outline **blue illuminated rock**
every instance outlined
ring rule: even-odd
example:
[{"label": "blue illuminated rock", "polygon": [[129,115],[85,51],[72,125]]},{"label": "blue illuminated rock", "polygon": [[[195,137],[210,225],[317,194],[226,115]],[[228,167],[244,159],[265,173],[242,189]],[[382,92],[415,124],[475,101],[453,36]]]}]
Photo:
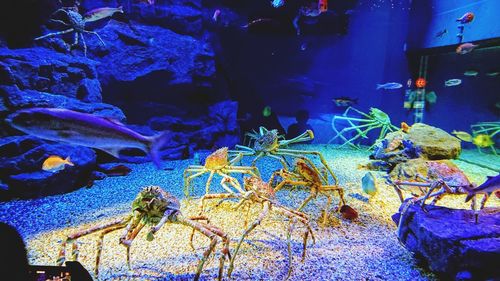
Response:
[{"label": "blue illuminated rock", "polygon": [[[498,264],[500,257],[500,209],[484,209],[479,215],[479,219],[477,225],[475,221],[474,212],[470,210],[452,209],[436,206],[426,206],[428,212],[424,212],[418,205],[412,205],[402,217],[401,227],[398,236],[401,243],[418,258],[424,261],[430,269],[447,279],[474,280],[492,280],[500,276],[500,268]],[[401,217],[396,215],[392,217],[397,224]]]},{"label": "blue illuminated rock", "polygon": [[[17,197],[24,198],[32,198],[69,192],[86,185],[92,172],[96,166],[96,153],[91,149],[83,147],[60,144],[52,144],[34,137],[28,136],[13,136],[0,139],[0,171],[1,169],[0,179],[7,187],[2,193],[2,199]],[[75,166],[67,166],[61,171],[54,173],[42,170],[42,164],[50,155],[56,155],[65,158],[69,156]]]}]

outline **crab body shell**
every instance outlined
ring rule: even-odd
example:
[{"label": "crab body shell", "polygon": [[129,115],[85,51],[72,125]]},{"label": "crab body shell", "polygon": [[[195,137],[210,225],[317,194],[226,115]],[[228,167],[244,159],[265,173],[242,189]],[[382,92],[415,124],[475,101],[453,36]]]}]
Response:
[{"label": "crab body shell", "polygon": [[228,166],[229,165],[228,156],[228,147],[224,147],[217,150],[208,156],[207,157],[205,161],[205,168],[212,170],[220,170]]}]

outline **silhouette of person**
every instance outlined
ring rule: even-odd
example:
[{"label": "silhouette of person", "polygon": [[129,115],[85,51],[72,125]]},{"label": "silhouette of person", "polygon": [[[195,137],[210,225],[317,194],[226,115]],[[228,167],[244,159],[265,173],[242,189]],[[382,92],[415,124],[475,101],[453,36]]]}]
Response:
[{"label": "silhouette of person", "polygon": [[29,267],[25,245],[22,238],[15,228],[5,223],[0,222],[0,245],[5,248],[0,251],[0,277],[4,280],[30,280]]},{"label": "silhouette of person", "polygon": [[[296,114],[296,123],[290,125],[287,130],[286,139],[291,139],[298,136],[303,133],[307,130],[313,130],[311,126],[307,123],[309,119],[309,112],[306,110],[299,110]],[[311,143],[312,141],[313,140],[306,142],[307,143]]]}]

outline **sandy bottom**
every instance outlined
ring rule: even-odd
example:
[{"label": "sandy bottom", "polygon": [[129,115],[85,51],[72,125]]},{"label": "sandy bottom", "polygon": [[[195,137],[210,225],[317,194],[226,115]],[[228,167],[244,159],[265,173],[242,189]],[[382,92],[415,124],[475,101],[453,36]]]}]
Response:
[{"label": "sandy bottom", "polygon": [[[311,215],[316,244],[308,243],[306,260],[301,263],[303,227],[297,225],[292,236],[293,270],[290,280],[433,280],[436,276],[417,266],[411,254],[400,245],[395,234],[396,227],[390,216],[398,210],[400,202],[392,187],[385,185],[380,173],[376,172],[378,184],[378,193],[368,200],[361,190],[361,179],[367,171],[357,170],[357,165],[368,162],[368,152],[343,149],[322,145],[306,145],[293,148],[321,151],[339,178],[340,183],[345,189],[347,203],[358,211],[360,215],[356,221],[346,221],[337,213],[332,213],[327,226],[318,224],[326,199],[320,197],[308,205],[305,212]],[[90,189],[84,188],[71,193],[33,200],[18,200],[0,204],[0,219],[18,228],[26,241],[31,264],[42,264],[55,265],[60,242],[69,234],[81,229],[122,217],[129,211],[130,204],[142,187],[149,185],[158,185],[180,198],[183,214],[189,216],[198,214],[198,199],[183,199],[182,182],[182,172],[193,160],[164,162],[165,170],[157,170],[150,164],[126,164],[134,170],[126,177],[107,178],[98,182]],[[208,240],[198,233],[194,238],[195,252],[189,246],[190,229],[184,226],[167,224],[156,235],[154,241],[148,242],[143,231],[135,240],[131,252],[131,270],[127,269],[125,248],[118,243],[119,231],[110,233],[105,237],[100,267],[99,280],[187,280],[193,277],[200,257],[208,245]],[[272,212],[246,239],[236,259],[233,280],[284,280],[289,265],[286,238],[288,222],[278,214]],[[239,210],[235,211],[233,202],[225,202],[217,207],[215,199],[208,206],[207,216],[211,219],[211,223],[220,227],[231,236],[231,250],[235,246],[244,229],[245,213]],[[79,260],[92,273],[95,267],[95,254],[98,235],[94,234],[78,239],[80,253]],[[474,183],[482,183],[488,175],[495,175],[495,171],[461,161],[455,161]],[[291,207],[297,207],[308,194],[306,190],[284,190],[277,195],[280,202]],[[273,159],[262,159],[257,163],[264,179],[268,179],[271,173],[281,166]],[[201,280],[211,280],[217,277],[218,259],[213,257],[205,264]],[[447,196],[438,204],[456,208],[469,208],[469,204],[463,204],[464,196]],[[207,175],[194,181],[197,196],[202,195]],[[469,150],[466,159],[480,161],[483,156]],[[261,210],[259,205],[250,210],[249,221],[255,219]],[[214,177],[213,192],[222,191],[218,186],[220,178]],[[491,198],[488,206],[499,206],[499,200]]]}]

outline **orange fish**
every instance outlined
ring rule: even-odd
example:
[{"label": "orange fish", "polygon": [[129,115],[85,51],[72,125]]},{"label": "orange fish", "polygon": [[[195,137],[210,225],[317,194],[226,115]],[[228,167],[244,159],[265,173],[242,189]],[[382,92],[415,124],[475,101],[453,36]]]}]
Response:
[{"label": "orange fish", "polygon": [[410,128],[412,127],[410,126],[405,122],[401,122],[401,129],[404,133],[408,133]]},{"label": "orange fish", "polygon": [[69,155],[66,159],[62,159],[60,156],[52,155],[53,156],[49,156],[43,163],[42,168],[45,171],[53,172],[54,173],[64,169],[65,165],[75,166],[74,165],[70,160],[70,159]]},{"label": "orange fish", "polygon": [[470,12],[468,12],[465,14],[460,18],[459,18],[455,20],[461,23],[464,24],[472,22],[475,16],[474,17],[474,13]]},{"label": "orange fish", "polygon": [[322,13],[327,11],[328,9],[328,0],[318,0],[318,10]]}]

